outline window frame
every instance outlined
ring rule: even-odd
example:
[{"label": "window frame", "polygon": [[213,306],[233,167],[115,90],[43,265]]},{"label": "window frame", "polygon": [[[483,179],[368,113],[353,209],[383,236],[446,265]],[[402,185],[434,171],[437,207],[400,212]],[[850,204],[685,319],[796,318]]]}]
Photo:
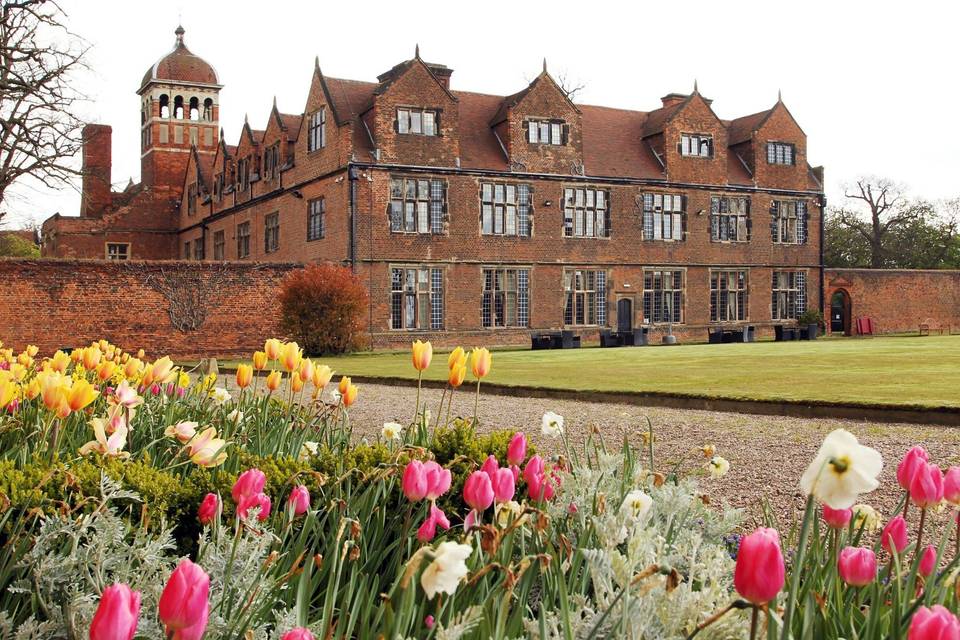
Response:
[{"label": "window frame", "polygon": [[[770,211],[771,217],[771,240],[773,244],[791,246],[806,245],[808,232],[808,203],[801,199],[791,199],[787,200],[773,199],[771,203]],[[788,211],[785,216],[783,212],[785,205],[792,205],[793,215]],[[790,222],[792,220],[792,235]]]},{"label": "window frame", "polygon": [[[650,192],[643,192],[641,196],[641,217],[642,235],[644,241],[669,242],[685,242],[687,234],[687,196],[682,194],[670,194]],[[664,232],[668,226],[666,222],[669,216],[671,237],[664,237]],[[665,209],[668,197],[670,201],[670,209]],[[680,209],[676,208],[677,199],[680,203]],[[677,237],[677,229],[679,229],[679,237]],[[659,226],[657,223],[659,217]]]},{"label": "window frame", "polygon": [[[524,124],[526,131],[526,141],[530,145],[567,146],[568,130],[566,120],[556,118],[534,117],[529,117],[525,119]],[[546,134],[546,139],[544,139],[544,131]]]},{"label": "window frame", "polygon": [[[131,252],[131,242],[104,242],[105,259],[121,261],[130,260]],[[114,255],[111,255],[111,247],[124,247],[125,249],[122,253],[118,252]]]},{"label": "window frame", "polygon": [[248,220],[237,224],[236,230],[237,248],[237,253],[238,259],[244,259],[250,257],[251,241],[251,222]]},{"label": "window frame", "polygon": [[[772,321],[785,321],[796,320],[807,310],[807,271],[800,269],[773,269],[772,273],[771,286],[771,305],[770,312]],[[781,276],[786,279],[786,286],[782,286]]]},{"label": "window frame", "polygon": [[[325,197],[321,196],[307,201],[307,234],[306,241],[311,242],[325,238]],[[318,211],[313,210],[318,204]]]},{"label": "window frame", "polygon": [[[610,190],[604,188],[587,186],[564,186],[561,199],[562,223],[562,234],[564,238],[591,239],[609,239],[611,235],[611,214]],[[603,204],[599,205],[599,195],[603,196]],[[578,197],[579,193],[583,194],[582,205]],[[577,215],[582,212],[582,217]]]},{"label": "window frame", "polygon": [[[390,331],[409,332],[443,331],[445,327],[445,298],[446,276],[444,267],[427,264],[391,264],[388,268],[390,287],[388,292],[389,324]],[[413,313],[413,327],[408,321],[409,312]],[[413,281],[411,290],[409,278],[412,271]],[[396,271],[402,273],[398,282],[396,275]],[[426,280],[421,279],[425,272]]]},{"label": "window frame", "polygon": [[[687,273],[685,268],[665,267],[645,267],[642,271],[643,282],[641,299],[643,318],[643,324],[651,326],[685,324],[686,316],[685,312]],[[671,281],[669,289],[663,286],[664,280],[664,274],[670,274]],[[674,313],[669,318],[664,319],[671,309]],[[680,279],[680,286],[675,285],[678,274]],[[661,314],[656,313],[659,308]],[[650,277],[648,282],[648,273]]]},{"label": "window frame", "polygon": [[325,126],[326,122],[326,110],[325,105],[320,107],[309,115],[308,121],[307,152],[311,153],[319,150],[325,148],[326,144]]},{"label": "window frame", "polygon": [[[412,135],[426,137],[440,137],[440,110],[435,108],[410,106],[397,106],[395,110],[395,132],[401,135]],[[431,123],[432,132],[428,133],[426,129],[427,115]],[[416,129],[413,127],[416,120]]]},{"label": "window frame", "polygon": [[[750,274],[747,268],[711,268],[709,272],[710,282],[710,322],[718,324],[749,322]],[[731,300],[731,292],[733,297],[734,318],[730,318]],[[736,288],[731,289],[729,285],[731,276],[735,279]],[[725,312],[721,318],[721,307]]]},{"label": "window frame", "polygon": [[[796,145],[792,143],[777,141],[767,141],[766,146],[767,165],[784,166],[796,166]],[[779,161],[781,157],[784,161]],[[789,155],[789,162],[787,160]]]},{"label": "window frame", "polygon": [[[751,198],[747,196],[729,196],[725,195],[719,196],[715,195],[710,198],[710,238],[712,242],[736,244],[737,243],[749,243],[752,235]],[[731,212],[731,205],[733,201],[744,203],[743,212]],[[736,238],[731,239],[729,235],[731,229],[736,229]],[[723,229],[728,237],[721,237]],[[741,238],[741,227],[745,237]],[[731,218],[735,221],[731,227]],[[742,218],[743,222],[742,228],[740,222]]]},{"label": "window frame", "polygon": [[[447,235],[445,224],[448,219],[447,188],[447,180],[429,177],[409,177],[402,175],[395,175],[390,177],[388,185],[388,218],[390,233],[403,234],[436,235]],[[410,185],[414,186],[411,196]],[[396,188],[399,182],[399,190]]]},{"label": "window frame", "polygon": [[278,252],[280,245],[280,225],[279,212],[274,212],[264,216],[264,253],[267,254]]},{"label": "window frame", "polygon": [[[481,267],[481,287],[480,326],[485,329],[512,328],[530,328],[530,266],[520,266],[488,265]],[[511,298],[513,302],[511,314]],[[512,288],[510,287],[512,274]]]},{"label": "window frame", "polygon": [[213,238],[213,259],[216,261],[225,261],[225,232],[223,229],[214,231]]},{"label": "window frame", "polygon": [[[480,215],[480,236],[530,238],[533,234],[533,187],[528,183],[485,181],[480,183],[479,197]],[[512,232],[507,232],[510,227],[510,207],[513,207],[512,220]],[[500,232],[497,232],[497,224],[500,220]],[[512,202],[509,196],[512,190],[513,196]],[[498,200],[500,191],[503,199]],[[487,223],[489,211],[489,228]]]},{"label": "window frame", "polygon": [[[715,139],[713,134],[698,132],[681,132],[678,144],[678,151],[681,157],[688,158],[713,159],[715,156]],[[708,147],[708,154],[701,153],[701,147],[705,142]],[[694,140],[697,140],[696,153],[692,153]]]},{"label": "window frame", "polygon": [[607,312],[610,290],[608,273],[606,269],[597,269],[572,267],[563,269],[561,283],[564,303],[563,316],[563,327],[606,327],[609,316]]}]

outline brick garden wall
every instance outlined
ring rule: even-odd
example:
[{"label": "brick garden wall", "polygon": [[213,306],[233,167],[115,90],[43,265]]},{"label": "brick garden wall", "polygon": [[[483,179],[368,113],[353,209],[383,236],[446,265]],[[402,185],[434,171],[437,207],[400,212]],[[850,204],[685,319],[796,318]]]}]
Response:
[{"label": "brick garden wall", "polygon": [[827,269],[825,273],[825,318],[829,318],[831,299],[835,292],[844,291],[849,295],[851,322],[855,334],[855,319],[865,317],[872,317],[877,333],[918,332],[920,323],[928,319],[933,320],[934,334],[942,324],[945,333],[948,326],[955,332],[960,331],[960,270],[881,270],[859,269]]},{"label": "brick garden wall", "polygon": [[145,348],[148,358],[167,354],[180,358],[249,354],[278,332],[279,313],[274,301],[282,276],[299,265],[288,263],[219,264],[191,262],[108,261],[0,259],[0,281],[6,283],[5,302],[0,307],[0,340],[17,351],[27,344],[37,344],[45,355],[59,348],[81,346],[103,337],[126,349]]}]

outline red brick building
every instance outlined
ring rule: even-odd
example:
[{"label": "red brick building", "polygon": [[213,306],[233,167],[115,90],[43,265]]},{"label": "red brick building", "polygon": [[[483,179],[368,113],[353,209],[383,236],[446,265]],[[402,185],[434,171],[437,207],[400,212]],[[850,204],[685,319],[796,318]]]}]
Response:
[{"label": "red brick building", "polygon": [[[93,180],[103,165],[102,128],[84,157],[92,183],[83,195],[91,213],[45,222],[45,251],[56,255],[181,258],[224,261],[337,261],[351,266],[368,284],[371,302],[368,322],[375,347],[403,343],[424,334],[439,342],[528,343],[531,331],[567,328],[590,338],[603,326],[621,330],[644,325],[705,340],[708,327],[754,325],[762,331],[794,319],[806,308],[822,308],[821,216],[824,204],[822,168],[812,169],[807,160],[805,134],[781,100],[765,111],[730,120],[721,119],[701,93],[669,94],[651,112],[574,104],[545,69],[527,87],[508,97],[452,89],[450,68],[413,57],[368,82],[326,77],[317,63],[302,114],[283,114],[275,106],[262,130],[245,124],[235,145],[210,135],[217,125],[218,78],[212,68],[188,52],[179,29],[176,49],[149,70],[139,91],[143,101],[143,183],[121,194],[98,191]],[[110,255],[105,245],[127,241],[126,256]],[[91,231],[73,231],[69,224],[91,224]],[[147,192],[149,207],[135,199]],[[186,105],[200,107],[196,119]]]}]

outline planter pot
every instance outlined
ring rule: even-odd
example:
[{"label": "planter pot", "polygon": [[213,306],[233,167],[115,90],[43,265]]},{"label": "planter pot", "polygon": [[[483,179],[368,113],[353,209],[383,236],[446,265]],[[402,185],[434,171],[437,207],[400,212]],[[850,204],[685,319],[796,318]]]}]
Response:
[{"label": "planter pot", "polygon": [[671,334],[662,336],[662,344],[667,345],[673,345],[677,344],[677,337]]},{"label": "planter pot", "polygon": [[813,323],[806,326],[806,338],[809,340],[813,340],[817,339],[819,327],[817,323]]}]

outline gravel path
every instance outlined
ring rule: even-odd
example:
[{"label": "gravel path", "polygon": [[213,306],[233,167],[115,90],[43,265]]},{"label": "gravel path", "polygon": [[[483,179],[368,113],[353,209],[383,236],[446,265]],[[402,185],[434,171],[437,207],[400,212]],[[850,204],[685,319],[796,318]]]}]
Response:
[{"label": "gravel path", "polygon": [[[895,480],[895,468],[904,452],[917,443],[926,447],[932,460],[943,466],[960,463],[960,430],[948,427],[901,424],[883,424],[845,420],[792,418],[536,398],[521,398],[481,394],[479,408],[481,431],[505,428],[522,428],[541,452],[555,452],[557,442],[540,435],[541,417],[546,410],[563,415],[572,446],[582,443],[591,428],[598,427],[609,445],[617,445],[627,433],[633,443],[640,447],[648,416],[655,429],[655,462],[659,470],[668,470],[680,461],[682,471],[697,472],[705,462],[698,448],[709,443],[732,464],[729,473],[718,480],[703,476],[700,488],[714,504],[726,503],[745,510],[747,527],[759,522],[761,504],[765,498],[786,521],[801,514],[804,500],[798,489],[798,480],[828,432],[841,426],[855,434],[862,443],[881,451],[885,463],[879,490],[863,498],[883,515],[891,514],[902,494]],[[384,421],[410,422],[416,395],[415,388],[362,383],[358,400],[350,412],[356,435],[377,435]],[[453,415],[473,416],[474,395],[464,387],[454,396]],[[435,416],[440,398],[440,390],[423,390],[422,396]]]}]

